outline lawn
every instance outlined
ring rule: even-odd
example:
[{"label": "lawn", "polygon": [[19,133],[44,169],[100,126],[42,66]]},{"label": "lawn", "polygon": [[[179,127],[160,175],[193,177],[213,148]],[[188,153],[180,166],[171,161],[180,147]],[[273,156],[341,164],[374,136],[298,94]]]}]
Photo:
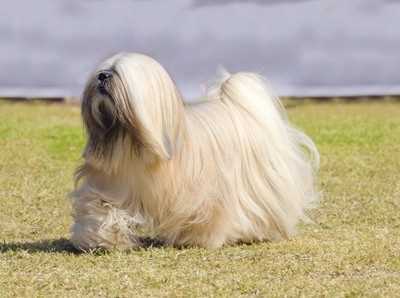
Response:
[{"label": "lawn", "polygon": [[187,249],[156,247],[126,252],[117,251],[77,254],[68,241],[71,220],[69,202],[65,195],[72,189],[72,175],[74,168],[79,162],[84,140],[78,107],[69,105],[32,103],[12,103],[0,101],[0,297],[74,297],[78,296],[115,297],[152,296],[192,297],[217,296],[337,296],[341,297],[376,296],[400,296],[400,103],[391,101],[359,103],[332,102],[291,104],[289,110],[290,119],[314,138],[321,153],[320,185],[322,198],[319,208],[311,212],[315,223],[301,227],[298,235],[290,241],[234,246],[213,250],[195,248]]}]

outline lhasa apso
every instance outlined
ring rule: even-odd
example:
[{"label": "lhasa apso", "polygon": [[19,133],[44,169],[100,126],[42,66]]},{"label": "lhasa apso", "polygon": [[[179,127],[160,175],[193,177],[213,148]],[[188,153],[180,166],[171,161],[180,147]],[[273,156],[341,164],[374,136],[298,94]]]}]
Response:
[{"label": "lhasa apso", "polygon": [[168,245],[214,248],[233,243],[285,239],[293,235],[297,222],[307,219],[305,212],[316,200],[315,171],[318,166],[318,153],[311,139],[290,125],[279,100],[271,95],[262,77],[252,73],[226,73],[211,87],[203,100],[193,104],[184,103],[177,87],[165,69],[153,59],[144,54],[118,54],[102,63],[88,81],[82,98],[82,115],[88,137],[83,164],[76,171],[76,188],[72,195],[74,223],[72,227],[72,243],[78,248],[84,250],[95,248],[128,248],[140,246],[144,236],[157,238]]}]

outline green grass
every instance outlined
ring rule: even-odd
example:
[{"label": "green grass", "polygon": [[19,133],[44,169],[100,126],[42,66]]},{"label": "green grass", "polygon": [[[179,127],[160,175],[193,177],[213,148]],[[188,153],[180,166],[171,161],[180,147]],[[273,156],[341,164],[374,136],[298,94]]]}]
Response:
[{"label": "green grass", "polygon": [[88,296],[107,297],[158,296],[329,296],[349,297],[368,296],[398,296],[400,292],[400,104],[395,102],[349,103],[306,103],[292,106],[289,110],[290,119],[316,140],[321,154],[320,184],[323,193],[320,207],[311,213],[316,224],[301,227],[298,235],[290,241],[233,246],[214,250],[197,249],[151,248],[136,251],[122,252],[118,251],[76,254],[69,243],[70,207],[66,195],[72,188],[72,173],[80,158],[80,152],[84,143],[78,106],[13,103],[0,102],[0,297],[58,296],[63,297]]}]

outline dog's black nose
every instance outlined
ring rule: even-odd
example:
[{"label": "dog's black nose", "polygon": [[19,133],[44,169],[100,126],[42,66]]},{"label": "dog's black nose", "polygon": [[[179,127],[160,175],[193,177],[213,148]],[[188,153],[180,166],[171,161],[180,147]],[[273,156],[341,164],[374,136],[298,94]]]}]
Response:
[{"label": "dog's black nose", "polygon": [[97,77],[97,79],[101,82],[106,81],[104,80],[108,79],[112,77],[112,72],[110,71],[105,70],[105,71],[100,72]]}]

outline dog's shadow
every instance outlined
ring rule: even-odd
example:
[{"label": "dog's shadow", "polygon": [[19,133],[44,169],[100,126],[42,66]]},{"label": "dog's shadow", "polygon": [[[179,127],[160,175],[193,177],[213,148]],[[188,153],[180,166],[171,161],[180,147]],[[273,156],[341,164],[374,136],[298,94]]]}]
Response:
[{"label": "dog's shadow", "polygon": [[25,251],[29,253],[38,253],[42,252],[47,253],[82,253],[76,249],[68,239],[64,238],[58,239],[48,239],[29,242],[18,242],[0,243],[0,253],[4,253],[12,251],[15,252],[21,251]]},{"label": "dog's shadow", "polygon": [[[59,239],[48,239],[30,242],[20,242],[0,243],[0,253],[24,251],[30,253],[60,253],[81,254],[86,252],[76,249],[68,239],[64,238]],[[164,243],[160,240],[149,238],[142,238],[141,241],[142,244],[140,248],[142,249],[146,249],[163,247]],[[107,252],[106,250],[98,249],[96,250],[90,251],[98,253]]]}]

